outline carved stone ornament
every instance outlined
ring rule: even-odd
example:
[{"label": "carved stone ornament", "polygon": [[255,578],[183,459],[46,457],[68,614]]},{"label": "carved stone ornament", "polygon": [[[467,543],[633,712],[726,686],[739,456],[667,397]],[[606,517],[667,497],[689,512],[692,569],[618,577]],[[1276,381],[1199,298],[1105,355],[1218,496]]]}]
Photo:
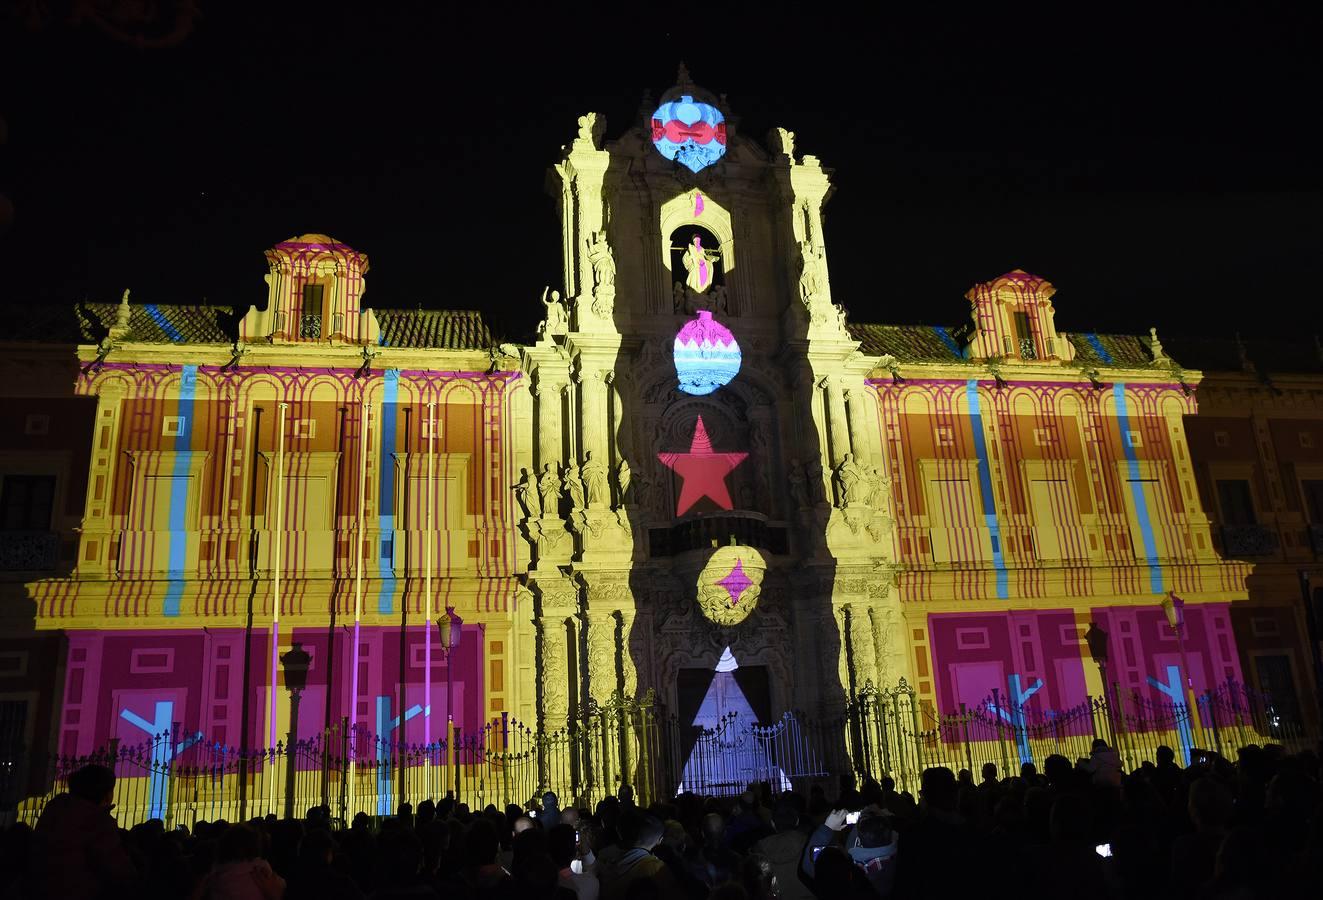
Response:
[{"label": "carved stone ornament", "polygon": [[716,550],[698,575],[697,596],[698,605],[705,617],[717,625],[727,627],[736,625],[745,620],[757,605],[766,571],[766,562],[757,550],[746,546],[726,546]]}]

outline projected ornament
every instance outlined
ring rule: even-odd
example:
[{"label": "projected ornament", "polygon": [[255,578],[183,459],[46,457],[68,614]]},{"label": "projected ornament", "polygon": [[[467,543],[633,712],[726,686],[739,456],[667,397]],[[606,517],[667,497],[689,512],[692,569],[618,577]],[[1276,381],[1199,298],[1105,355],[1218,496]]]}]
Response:
[{"label": "projected ornament", "polygon": [[735,625],[747,618],[757,605],[766,568],[765,560],[756,549],[746,546],[725,546],[714,551],[698,576],[698,603],[705,617],[717,624],[725,626]]},{"label": "projected ornament", "polygon": [[693,99],[691,95],[683,95],[676,100],[661,104],[653,114],[651,122],[652,141],[657,149],[665,158],[679,162],[695,173],[719,160],[725,154],[727,138],[724,116],[716,107]]},{"label": "projected ornament", "polygon": [[683,479],[680,495],[677,502],[676,517],[682,516],[704,497],[709,498],[723,510],[732,510],[733,503],[725,481],[726,475],[747,458],[748,454],[740,452],[726,453],[714,453],[701,416],[697,420],[689,451],[685,453],[665,452],[658,454],[658,459]]},{"label": "projected ornament", "polygon": [[741,353],[738,343],[729,329],[713,318],[711,311],[699,310],[696,319],[687,322],[677,333],[674,343],[674,360],[681,392],[697,396],[706,395],[727,384],[738,374],[741,364]]}]

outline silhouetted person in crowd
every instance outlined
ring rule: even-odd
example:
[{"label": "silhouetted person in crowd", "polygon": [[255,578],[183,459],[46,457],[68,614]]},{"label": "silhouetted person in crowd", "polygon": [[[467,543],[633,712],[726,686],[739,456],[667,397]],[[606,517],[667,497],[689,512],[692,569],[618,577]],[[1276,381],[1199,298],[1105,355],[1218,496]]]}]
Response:
[{"label": "silhouetted person in crowd", "polygon": [[561,812],[558,805],[558,797],[554,792],[548,791],[542,796],[542,807],[537,816],[538,821],[545,831],[548,831],[560,822]]},{"label": "silhouetted person in crowd", "polygon": [[754,851],[767,861],[775,877],[779,897],[783,900],[809,900],[811,892],[798,876],[800,861],[808,836],[799,828],[799,816],[791,803],[783,800],[776,805],[772,813],[775,832],[759,840],[754,846]]},{"label": "silhouetted person in crowd", "polygon": [[42,812],[34,831],[29,871],[32,897],[71,900],[128,894],[138,879],[138,873],[129,856],[112,814],[115,779],[113,771],[97,764],[78,769],[69,779],[67,792],[52,799]]},{"label": "silhouetted person in crowd", "polygon": [[363,894],[351,879],[337,871],[334,866],[337,847],[334,839],[328,831],[320,829],[309,830],[299,846],[297,866],[288,881],[286,900],[362,900]]},{"label": "silhouetted person in crowd", "polygon": [[[661,841],[664,833],[662,823],[653,816],[641,816],[630,828],[634,835],[631,845],[612,866],[612,878],[603,885],[603,897],[607,900],[622,900],[638,895],[666,900],[678,900],[681,896],[677,883],[665,865],[652,851]],[[635,810],[632,817],[640,815]]]},{"label": "silhouetted person in crowd", "polygon": [[216,863],[203,881],[198,896],[201,900],[280,900],[285,896],[286,883],[262,856],[262,836],[254,827],[247,825],[233,825],[225,832],[218,841]]}]

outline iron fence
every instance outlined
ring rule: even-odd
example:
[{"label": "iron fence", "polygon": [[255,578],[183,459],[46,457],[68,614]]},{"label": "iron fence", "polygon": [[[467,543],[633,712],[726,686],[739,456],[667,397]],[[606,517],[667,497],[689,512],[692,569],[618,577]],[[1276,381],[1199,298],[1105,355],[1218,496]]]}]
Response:
[{"label": "iron fence", "polygon": [[[373,816],[393,815],[402,803],[449,796],[472,807],[533,803],[547,789],[578,805],[592,805],[630,783],[643,804],[684,791],[717,795],[735,794],[753,782],[766,782],[777,792],[843,776],[894,779],[900,789],[916,791],[922,770],[937,765],[974,770],[991,761],[1007,774],[1030,762],[1041,768],[1049,754],[1086,758],[1096,737],[1116,748],[1127,771],[1138,767],[1165,743],[1187,763],[1198,748],[1231,757],[1246,744],[1273,742],[1298,751],[1309,741],[1298,725],[1282,717],[1267,696],[1230,681],[1198,698],[1193,712],[1181,701],[1160,701],[1113,686],[1110,696],[1089,697],[1073,707],[1051,710],[1036,702],[1012,703],[994,690],[980,703],[944,713],[925,703],[903,679],[894,688],[878,689],[868,683],[837,715],[814,717],[790,710],[768,725],[731,713],[710,729],[687,725],[665,711],[651,692],[637,700],[616,696],[600,705],[590,700],[565,727],[545,731],[503,713],[471,733],[450,725],[443,740],[424,745],[402,743],[343,722],[306,740],[250,751],[208,742],[177,727],[139,745],[113,745],[91,755],[57,757],[38,764],[39,790],[15,791],[11,778],[0,793],[9,810],[0,816],[34,822],[48,799],[65,788],[70,773],[91,762],[116,770],[116,815],[125,826],[157,817],[170,825],[220,819],[235,821],[271,814],[289,816],[323,804],[344,820],[361,811]],[[11,748],[3,760],[16,772],[29,771],[35,763]]]}]

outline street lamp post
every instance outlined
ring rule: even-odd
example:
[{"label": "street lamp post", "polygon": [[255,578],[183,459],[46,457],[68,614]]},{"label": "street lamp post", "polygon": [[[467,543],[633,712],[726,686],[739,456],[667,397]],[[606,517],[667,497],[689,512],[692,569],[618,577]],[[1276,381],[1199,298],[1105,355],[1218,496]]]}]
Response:
[{"label": "street lamp post", "polygon": [[1107,714],[1109,734],[1112,746],[1116,748],[1117,744],[1113,704],[1111,694],[1108,688],[1107,664],[1108,658],[1108,633],[1099,626],[1097,622],[1091,622],[1089,627],[1084,636],[1091,655],[1099,667],[1100,676],[1104,701],[1104,709]]},{"label": "street lamp post", "polygon": [[1193,736],[1193,724],[1195,720],[1196,705],[1192,677],[1184,641],[1184,600],[1173,592],[1169,592],[1162,602],[1162,608],[1171,629],[1177,638],[1185,689],[1185,701],[1187,705],[1187,713],[1191,727],[1191,736]]},{"label": "street lamp post", "polygon": [[1307,636],[1309,642],[1310,660],[1314,676],[1315,700],[1321,715],[1323,715],[1323,659],[1321,659],[1320,642],[1323,638],[1320,632],[1321,625],[1318,614],[1318,606],[1313,595],[1316,590],[1323,590],[1311,587],[1310,570],[1301,568],[1299,576],[1305,615]]},{"label": "street lamp post", "polygon": [[295,793],[299,711],[301,696],[306,686],[311,661],[311,657],[298,642],[294,642],[290,650],[280,657],[286,685],[291,694],[290,728],[286,749],[287,771],[286,778],[285,819],[292,819],[294,815],[294,803]]},{"label": "street lamp post", "polygon": [[462,627],[455,627],[457,617],[453,616],[450,609],[446,608],[445,612],[437,619],[439,635],[439,650],[446,664],[446,720],[445,729],[447,750],[452,762],[451,782],[456,788],[456,798],[458,798],[459,760],[454,740],[456,732],[454,727],[453,704],[453,654],[462,636]]}]

